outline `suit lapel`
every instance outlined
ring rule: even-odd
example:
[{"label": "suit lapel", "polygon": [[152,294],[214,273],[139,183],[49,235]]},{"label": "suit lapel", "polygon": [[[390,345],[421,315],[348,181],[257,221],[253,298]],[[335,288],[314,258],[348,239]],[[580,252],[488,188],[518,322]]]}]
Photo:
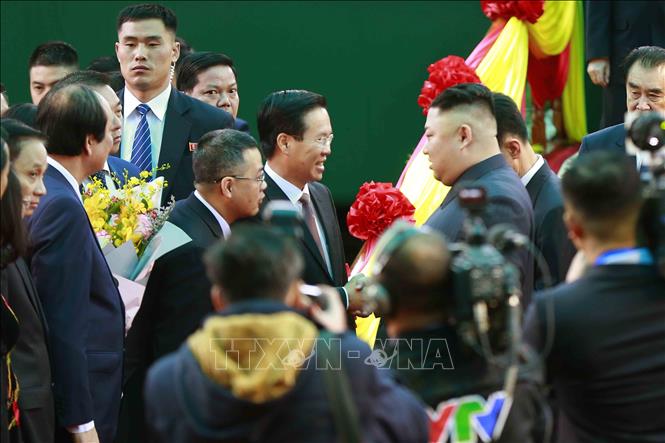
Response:
[{"label": "suit lapel", "polygon": [[187,199],[186,202],[187,207],[199,218],[206,224],[215,238],[222,238],[224,237],[222,229],[217,220],[207,207],[192,193]]},{"label": "suit lapel", "polygon": [[534,206],[537,198],[543,186],[548,178],[550,169],[546,161],[531,179],[526,186],[526,188],[532,203]]},{"label": "suit lapel", "polygon": [[[331,279],[335,280],[333,260],[337,253],[333,248],[333,244],[332,239],[336,232],[335,226],[332,224],[337,224],[336,215],[333,213],[334,209],[327,204],[328,200],[327,196],[323,190],[310,184],[309,189],[312,201],[320,223],[324,232],[326,244],[330,262],[330,268],[332,271]],[[322,256],[322,261],[326,270],[328,269]],[[313,237],[311,242],[314,242]]]},{"label": "suit lapel", "polygon": [[[330,273],[320,252],[317,245],[307,226],[303,221],[301,224],[303,235],[302,242],[306,248],[325,272],[330,277]],[[270,201],[279,200],[283,200],[290,201],[287,196],[275,182],[271,179],[269,175],[266,175],[266,179],[267,187],[265,192],[266,200]],[[319,219],[323,225],[323,221],[319,213]],[[315,207],[318,213],[317,203]],[[325,236],[328,237],[327,231]],[[312,188],[310,186],[310,193]]]},{"label": "suit lapel", "polygon": [[[180,161],[184,153],[185,146],[188,146],[191,123],[182,116],[188,109],[188,104],[179,99],[178,92],[172,89],[169,99],[167,108],[163,124],[163,133],[158,164],[158,166],[171,165],[168,169],[158,172],[157,176],[163,176],[167,182],[174,183],[179,171]],[[162,204],[166,202],[172,193],[171,191],[172,187],[167,187],[162,197]]]}]

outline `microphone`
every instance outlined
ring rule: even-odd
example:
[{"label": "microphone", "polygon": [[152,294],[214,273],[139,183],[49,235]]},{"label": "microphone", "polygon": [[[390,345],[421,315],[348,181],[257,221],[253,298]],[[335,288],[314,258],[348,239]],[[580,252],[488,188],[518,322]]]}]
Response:
[{"label": "microphone", "polygon": [[499,251],[504,252],[514,249],[524,247],[529,245],[530,241],[528,237],[516,231],[511,225],[505,224],[498,224],[489,229],[488,234],[488,241],[495,246]]}]

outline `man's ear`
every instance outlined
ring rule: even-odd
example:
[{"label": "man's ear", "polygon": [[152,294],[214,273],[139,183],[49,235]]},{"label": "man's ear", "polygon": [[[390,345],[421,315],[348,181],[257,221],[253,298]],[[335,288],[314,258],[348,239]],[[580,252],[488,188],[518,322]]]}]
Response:
[{"label": "man's ear", "polygon": [[297,279],[292,282],[287,291],[284,301],[285,305],[295,308],[302,308],[302,302],[300,290],[300,286],[303,282],[299,279]]},{"label": "man's ear", "polygon": [[576,213],[570,207],[566,206],[563,216],[564,222],[567,228],[569,237],[577,249],[580,250],[582,245],[581,243],[585,236],[585,231]]},{"label": "man's ear", "polygon": [[288,144],[290,136],[288,134],[284,133],[279,133],[276,138],[276,149],[279,149],[284,155],[288,155]]},{"label": "man's ear", "polygon": [[232,189],[233,179],[230,177],[224,177],[219,184],[221,188],[222,194],[224,197],[228,198],[232,198]]},{"label": "man's ear", "polygon": [[461,144],[459,148],[460,150],[464,148],[470,144],[473,140],[473,132],[471,126],[467,124],[462,124],[458,129],[457,133]]},{"label": "man's ear", "polygon": [[516,160],[520,158],[521,152],[521,144],[519,140],[513,137],[509,137],[502,143],[502,148],[510,155],[511,159]]},{"label": "man's ear", "polygon": [[82,153],[88,156],[92,155],[93,149],[98,142],[93,135],[89,134],[85,136],[85,144]]},{"label": "man's ear", "polygon": [[213,307],[216,311],[221,311],[225,309],[228,305],[228,301],[226,299],[223,294],[223,290],[218,284],[213,284],[210,291],[211,300]]},{"label": "man's ear", "polygon": [[172,63],[175,64],[179,58],[180,54],[180,43],[176,41],[175,40],[172,52]]}]

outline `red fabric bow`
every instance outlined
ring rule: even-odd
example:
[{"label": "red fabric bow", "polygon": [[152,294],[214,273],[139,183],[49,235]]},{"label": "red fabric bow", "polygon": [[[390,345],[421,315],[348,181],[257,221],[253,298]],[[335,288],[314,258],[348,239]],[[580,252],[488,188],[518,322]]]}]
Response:
[{"label": "red fabric bow", "polygon": [[391,183],[376,183],[372,181],[362,185],[347,215],[347,223],[349,231],[353,236],[359,239],[372,241],[377,239],[396,219],[403,218],[413,222],[414,207],[401,191],[393,187]]},{"label": "red fabric bow", "polygon": [[427,115],[428,110],[433,100],[442,92],[446,89],[452,86],[463,83],[481,83],[481,81],[473,69],[466,65],[463,58],[456,56],[448,56],[428,66],[429,78],[425,81],[418,99],[418,103],[423,109],[423,114]]},{"label": "red fabric bow", "polygon": [[482,12],[492,21],[501,18],[507,20],[513,17],[523,21],[527,21],[534,24],[544,12],[544,0],[512,0],[508,1],[494,0],[494,1],[480,0]]}]

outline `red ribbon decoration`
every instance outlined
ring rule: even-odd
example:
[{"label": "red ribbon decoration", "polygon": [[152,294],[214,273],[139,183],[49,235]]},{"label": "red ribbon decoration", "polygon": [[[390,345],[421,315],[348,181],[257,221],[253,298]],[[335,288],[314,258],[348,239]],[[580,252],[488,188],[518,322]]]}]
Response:
[{"label": "red ribbon decoration", "polygon": [[490,1],[480,0],[482,12],[491,20],[502,19],[508,20],[513,17],[523,21],[527,21],[534,24],[542,15],[544,11],[544,0],[532,0],[502,1],[498,0]]},{"label": "red ribbon decoration", "polygon": [[460,57],[452,55],[439,60],[428,67],[429,77],[424,83],[418,98],[418,103],[423,109],[423,114],[427,115],[428,110],[433,100],[442,92],[446,89],[452,86],[463,83],[481,83],[481,81],[473,69],[466,65],[465,61]]}]

